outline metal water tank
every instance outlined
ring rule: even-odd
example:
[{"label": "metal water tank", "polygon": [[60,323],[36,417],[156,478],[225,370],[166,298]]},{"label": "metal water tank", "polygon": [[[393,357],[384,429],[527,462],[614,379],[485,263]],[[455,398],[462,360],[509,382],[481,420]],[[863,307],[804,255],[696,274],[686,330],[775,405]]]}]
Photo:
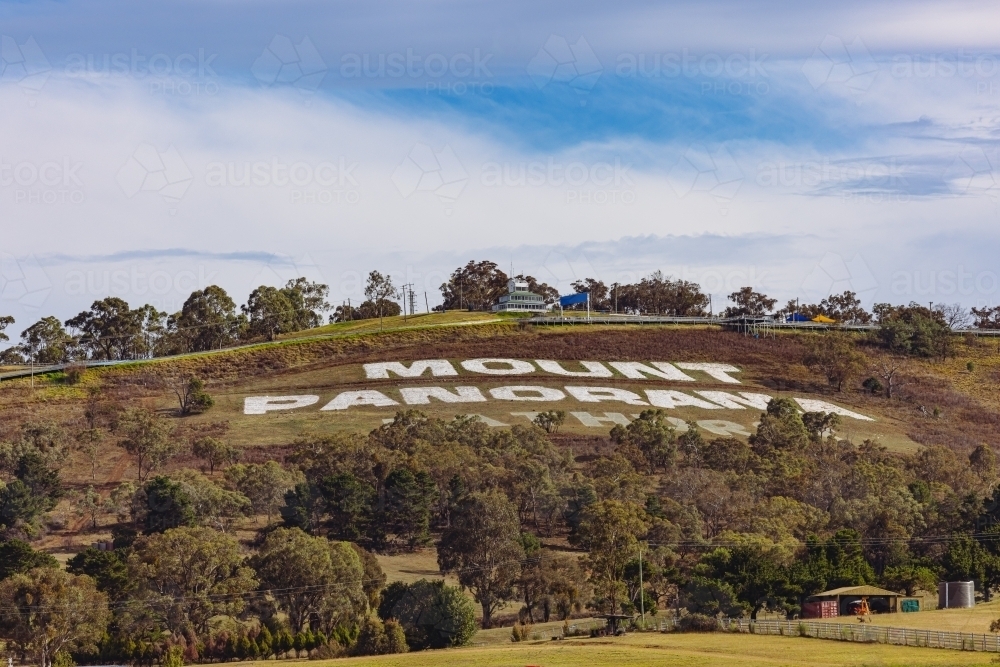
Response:
[{"label": "metal water tank", "polygon": [[939,597],[938,608],[970,608],[975,606],[974,581],[966,581],[964,582],[942,582],[938,584],[938,591]]}]

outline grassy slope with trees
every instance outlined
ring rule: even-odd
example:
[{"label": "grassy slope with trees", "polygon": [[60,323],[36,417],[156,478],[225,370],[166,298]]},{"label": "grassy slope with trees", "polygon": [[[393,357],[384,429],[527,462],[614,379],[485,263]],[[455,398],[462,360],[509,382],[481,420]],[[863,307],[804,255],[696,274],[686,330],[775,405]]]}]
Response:
[{"label": "grassy slope with trees", "polygon": [[[1000,411],[995,387],[1000,364],[991,343],[951,335],[944,313],[912,306],[878,309],[879,330],[865,337],[838,332],[757,339],[715,329],[642,328],[535,331],[507,322],[292,340],[282,344],[88,371],[3,383],[0,418],[0,604],[19,611],[0,617],[0,635],[39,660],[163,662],[275,656],[374,654],[455,646],[468,642],[478,624],[542,621],[602,611],[754,616],[764,611],[794,615],[805,596],[831,587],[869,582],[909,593],[932,587],[938,578],[974,579],[985,597],[1000,585],[1000,499],[994,447]],[[654,409],[600,437],[556,431],[557,414],[504,429],[407,410],[374,431],[267,433],[250,448],[224,418],[214,398],[257,382],[295,383],[295,377],[375,360],[499,356],[562,359],[686,359],[735,363],[758,387],[830,396],[902,425],[918,449],[890,452],[876,442],[852,442],[831,415],[801,412],[784,397],[771,402],[750,439],[714,437],[692,425],[682,434]],[[429,580],[388,583],[375,555],[408,553],[435,548],[439,567],[464,589]],[[693,287],[653,276],[633,288],[637,298],[690,300]],[[255,290],[253,313],[286,312],[269,304],[317,294],[315,288],[292,281],[283,291]],[[112,356],[133,354],[138,338],[112,336],[93,335],[67,342]],[[65,572],[48,554],[84,535],[109,536],[104,550],[86,549],[72,556]],[[751,291],[732,295],[743,315],[771,309],[775,303]],[[223,296],[208,288],[195,295],[191,310],[223,303]],[[97,305],[77,324],[114,321]],[[374,304],[387,289],[384,276],[373,276]],[[259,315],[258,338],[280,337]],[[78,614],[32,615],[33,604]],[[465,299],[467,273],[457,272],[458,298]],[[397,323],[375,307],[380,329]],[[823,308],[854,308],[848,297]]]}]

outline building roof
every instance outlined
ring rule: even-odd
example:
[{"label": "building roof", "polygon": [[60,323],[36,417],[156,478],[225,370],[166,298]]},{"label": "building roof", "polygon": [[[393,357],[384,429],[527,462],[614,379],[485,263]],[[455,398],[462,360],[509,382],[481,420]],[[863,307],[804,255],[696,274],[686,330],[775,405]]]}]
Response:
[{"label": "building roof", "polygon": [[860,596],[906,597],[902,594],[873,586],[865,585],[860,586],[843,587],[815,594],[813,597]]}]

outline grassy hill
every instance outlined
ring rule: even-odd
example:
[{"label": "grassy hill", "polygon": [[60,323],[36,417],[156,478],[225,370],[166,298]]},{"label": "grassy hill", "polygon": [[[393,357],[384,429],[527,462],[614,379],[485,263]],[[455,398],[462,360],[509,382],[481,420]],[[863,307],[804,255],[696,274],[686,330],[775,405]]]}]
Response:
[{"label": "grassy hill", "polygon": [[[695,390],[742,391],[822,399],[875,418],[872,423],[843,419],[840,434],[855,442],[870,438],[896,451],[913,451],[925,443],[948,444],[963,452],[993,439],[1000,420],[1000,398],[995,390],[1000,371],[1000,356],[992,342],[973,340],[955,345],[955,356],[944,361],[911,360],[906,363],[902,399],[891,400],[860,391],[856,382],[842,392],[834,391],[821,376],[802,365],[806,337],[824,334],[779,333],[776,337],[757,339],[711,327],[671,326],[524,326],[517,318],[450,312],[404,318],[385,318],[380,333],[378,320],[329,325],[258,345],[88,370],[78,384],[68,384],[62,373],[36,377],[33,390],[27,378],[0,383],[0,439],[9,439],[22,422],[49,419],[73,429],[83,423],[89,393],[97,389],[125,405],[144,405],[170,416],[180,438],[224,424],[227,440],[246,448],[249,460],[280,459],[282,450],[299,437],[371,430],[393,415],[396,409],[363,407],[337,412],[321,412],[318,408],[340,392],[370,387],[390,393],[401,386],[476,386],[485,392],[492,387],[526,380],[468,374],[457,364],[462,359],[504,356],[521,359],[721,362],[739,367],[740,386],[716,382],[702,374]],[[456,406],[434,402],[420,408],[429,415],[448,418],[460,413],[477,413],[505,424],[528,422],[511,412],[552,409],[633,415],[643,408],[613,403],[585,404],[569,400],[558,404],[489,402]],[[109,444],[102,453],[95,480],[81,454],[72,452],[61,473],[71,488],[93,483],[103,493],[136,472],[123,451]],[[429,358],[450,359],[459,370],[456,377],[366,380],[361,364],[389,360],[409,361]],[[552,439],[585,458],[607,451],[610,423],[598,429],[571,417]],[[243,415],[243,400],[249,395],[319,394],[321,400],[312,408],[261,415]],[[174,387],[184,378],[192,375],[204,379],[217,405],[203,415],[179,418]],[[670,412],[682,420],[711,418],[732,421],[751,431],[759,413],[751,409],[707,411],[681,408]],[[640,391],[648,387],[691,388],[653,380],[630,380],[619,377],[586,383]],[[557,387],[573,383],[573,379],[535,373],[529,383]],[[71,531],[55,531],[62,549],[77,549],[82,541]],[[196,460],[181,456],[171,466],[197,466]],[[81,522],[69,518],[71,528]]]},{"label": "grassy hill", "polygon": [[[760,339],[711,326],[643,325],[532,326],[519,318],[463,313],[436,314],[330,325],[267,342],[233,349],[89,369],[74,383],[63,373],[0,382],[0,442],[15,442],[25,424],[50,424],[71,435],[87,429],[88,416],[107,408],[143,407],[159,413],[185,449],[161,470],[168,474],[204,466],[190,451],[190,443],[206,433],[242,448],[242,462],[287,461],[296,441],[350,433],[368,433],[410,406],[447,421],[460,414],[479,414],[494,430],[530,422],[528,413],[557,408],[570,413],[564,425],[547,438],[580,474],[595,475],[617,448],[608,435],[614,422],[626,422],[646,407],[613,401],[588,402],[569,396],[554,402],[493,401],[404,406],[401,389],[476,387],[484,397],[499,386],[530,385],[568,392],[567,386],[611,387],[644,396],[647,390],[680,390],[693,397],[699,392],[738,392],[823,401],[872,418],[871,422],[843,417],[835,435],[857,444],[870,439],[899,454],[911,455],[932,444],[950,448],[963,460],[978,445],[995,442],[1000,418],[1000,355],[993,342],[959,338],[947,360],[904,358],[897,393],[892,399],[862,390],[863,371],[838,391],[821,374],[805,365],[807,349],[828,334],[788,332]],[[802,639],[716,635],[634,635],[624,639],[509,643],[509,629],[480,632],[473,647],[454,651],[365,659],[357,662],[385,665],[442,665],[573,664],[585,660],[631,664],[658,662],[695,665],[728,662],[755,664],[959,664],[951,652],[890,647],[870,647]],[[121,482],[137,478],[136,462],[108,435],[92,458],[71,444],[58,472],[68,492],[31,543],[64,561],[96,540],[109,538],[115,517],[103,514],[93,527],[78,502],[90,485],[105,499]],[[625,377],[620,371],[607,378],[572,378],[537,369],[526,376],[492,376],[467,370],[460,362],[479,358],[559,361],[566,370],[581,371],[583,361],[622,362],[727,363],[738,385],[700,370],[688,370],[693,382]],[[760,419],[761,409],[683,407],[666,410],[678,426],[693,420],[709,439],[720,436],[710,429],[729,423],[721,433],[745,441]],[[879,624],[983,632],[1000,612],[985,605],[969,612],[946,611],[878,617]],[[376,555],[390,582],[441,577],[433,546],[407,552]],[[368,378],[364,363],[447,359],[456,375]],[[203,379],[216,404],[203,414],[180,417],[176,392],[191,376]],[[342,393],[375,389],[400,405],[324,411],[320,408]],[[317,396],[313,404],[294,410],[246,414],[247,396]],[[261,516],[241,518],[231,529],[250,551],[267,521]],[[575,554],[562,528],[541,538],[550,552]],[[647,489],[666,495],[665,475],[640,472]],[[860,334],[850,334],[872,366],[880,353]],[[521,605],[514,601],[498,612],[512,619]],[[731,516],[740,526],[770,526]],[[781,528],[783,544],[799,543]],[[960,656],[973,664],[985,656]],[[693,496],[684,502],[712,504]]]}]

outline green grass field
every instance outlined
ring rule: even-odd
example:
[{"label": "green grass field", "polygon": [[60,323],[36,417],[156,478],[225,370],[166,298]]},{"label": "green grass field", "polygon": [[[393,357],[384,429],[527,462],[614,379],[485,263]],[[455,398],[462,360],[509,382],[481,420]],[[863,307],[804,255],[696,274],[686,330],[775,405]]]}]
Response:
[{"label": "green grass field", "polygon": [[[982,634],[988,634],[991,623],[1000,617],[1000,600],[979,605],[968,609],[940,609],[911,613],[877,614],[869,617],[874,625],[904,628],[913,628],[929,630]],[[847,623],[858,623],[854,617],[841,617],[830,619],[810,619],[815,621]]]},{"label": "green grass field", "polygon": [[[671,634],[643,633],[617,638],[589,638],[486,645],[447,650],[331,661],[324,664],[381,667],[565,667],[580,665],[590,667],[645,667],[653,665],[693,667],[728,665],[735,667],[830,666],[916,667],[939,665],[988,665],[996,656],[991,654],[798,638],[774,637],[722,633],[704,634]],[[472,641],[481,642],[484,635],[501,631],[480,632]]]}]

